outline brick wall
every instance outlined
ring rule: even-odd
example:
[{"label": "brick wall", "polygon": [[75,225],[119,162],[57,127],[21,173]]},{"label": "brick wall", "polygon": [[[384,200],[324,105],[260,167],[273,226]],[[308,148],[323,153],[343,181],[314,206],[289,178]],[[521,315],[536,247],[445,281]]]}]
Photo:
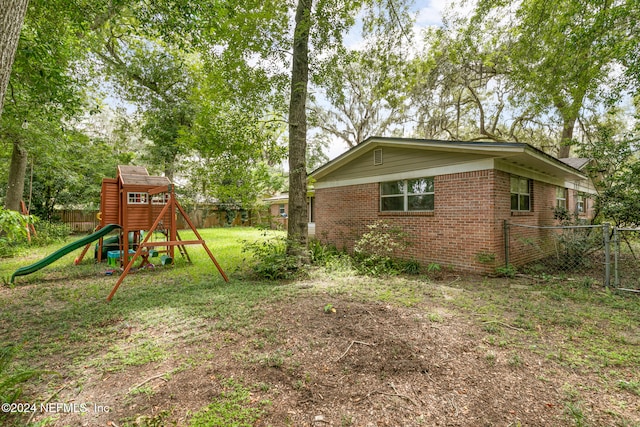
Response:
[{"label": "brick wall", "polygon": [[[415,259],[425,266],[431,263],[439,263],[442,267],[451,266],[459,270],[478,271],[493,271],[496,262],[484,263],[478,261],[478,254],[493,254],[497,261],[502,251],[502,227],[494,227],[493,202],[495,191],[495,170],[473,172],[434,176],[435,203],[434,212],[402,213],[379,212],[379,183],[320,189],[316,189],[316,237],[323,241],[351,251],[356,240],[368,230],[366,226],[378,220],[386,220],[401,228],[409,235],[411,246],[402,254],[403,258]],[[506,201],[509,203],[508,180]]]},{"label": "brick wall", "polygon": [[[438,263],[443,267],[450,266],[461,271],[494,272],[496,267],[504,265],[504,239],[503,226],[504,220],[531,225],[554,225],[555,187],[533,180],[532,197],[532,212],[520,213],[511,212],[510,197],[510,174],[495,170],[484,170],[471,172],[434,176],[435,203],[434,212],[404,213],[379,212],[379,184],[375,183],[331,188],[316,189],[316,237],[326,243],[333,243],[340,249],[353,250],[354,242],[368,230],[366,226],[380,220],[387,220],[408,233],[411,246],[401,254],[405,259],[417,259],[424,267],[431,263]],[[533,229],[520,229],[523,233],[522,243],[514,248],[510,254],[512,262],[524,262],[532,252],[526,246],[532,241],[541,242],[549,232]]]},{"label": "brick wall", "polygon": [[288,214],[288,202],[284,201],[280,202],[276,202],[272,203],[269,207],[269,211],[268,215],[269,225],[271,229],[287,229],[287,217],[283,217],[280,212],[280,205],[284,205],[284,210],[285,214]]},{"label": "brick wall", "polygon": [[[495,214],[502,228],[505,219],[514,224],[537,226],[554,226],[559,224],[554,218],[554,209],[556,205],[556,186],[533,180],[531,191],[531,212],[511,212],[510,197],[497,198]],[[556,230],[529,228],[510,226],[510,244],[509,263],[518,266],[536,260],[544,254],[553,251],[554,240],[553,236]],[[510,174],[498,171],[496,176],[500,186],[506,194],[510,195]],[[500,265],[504,265],[504,254],[502,253],[500,259]],[[501,246],[504,247],[504,239]]]}]

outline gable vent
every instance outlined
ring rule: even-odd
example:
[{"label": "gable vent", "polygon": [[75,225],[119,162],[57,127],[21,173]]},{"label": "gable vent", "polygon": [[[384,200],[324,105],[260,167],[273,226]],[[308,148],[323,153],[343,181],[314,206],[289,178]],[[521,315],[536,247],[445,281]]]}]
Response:
[{"label": "gable vent", "polygon": [[377,149],[373,151],[374,156],[373,163],[375,165],[382,165],[383,163],[382,153],[382,149]]}]

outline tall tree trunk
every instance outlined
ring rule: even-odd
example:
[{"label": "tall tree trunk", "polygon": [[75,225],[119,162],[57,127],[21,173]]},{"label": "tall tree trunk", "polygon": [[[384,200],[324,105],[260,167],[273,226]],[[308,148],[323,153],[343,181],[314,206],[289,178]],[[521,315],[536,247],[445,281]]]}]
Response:
[{"label": "tall tree trunk", "polygon": [[2,112],[5,96],[18,43],[20,33],[26,12],[27,8],[28,0],[0,0],[0,118]]},{"label": "tall tree trunk", "polygon": [[8,183],[5,201],[5,208],[11,210],[20,211],[20,202],[22,199],[24,188],[25,179],[27,167],[27,152],[20,141],[13,142],[13,148],[9,171]]},{"label": "tall tree trunk", "polygon": [[307,197],[306,151],[307,125],[306,107],[309,67],[308,55],[311,20],[312,0],[298,0],[295,21],[295,26],[293,44],[293,61],[291,79],[291,93],[289,111],[289,214],[288,225],[289,253],[305,257],[307,244],[308,230]]},{"label": "tall tree trunk", "polygon": [[573,137],[574,130],[575,124],[577,117],[573,116],[574,117],[563,117],[563,126],[561,138],[560,145],[558,153],[558,158],[565,158],[569,157],[571,148],[570,144]]}]

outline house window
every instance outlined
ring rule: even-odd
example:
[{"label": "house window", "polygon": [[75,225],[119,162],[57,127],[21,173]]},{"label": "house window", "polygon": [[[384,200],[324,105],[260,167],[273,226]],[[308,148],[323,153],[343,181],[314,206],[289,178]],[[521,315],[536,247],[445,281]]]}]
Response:
[{"label": "house window", "polygon": [[128,192],[127,194],[128,204],[147,204],[148,202],[148,193],[142,192]]},{"label": "house window", "polygon": [[565,188],[560,187],[556,187],[556,208],[560,208],[567,209],[567,189]]},{"label": "house window", "polygon": [[434,178],[419,178],[414,179],[385,182],[380,184],[380,211],[430,211],[434,210]]},{"label": "house window", "polygon": [[286,215],[285,204],[280,204],[279,207],[279,214],[281,217],[285,217]]},{"label": "house window", "polygon": [[578,214],[584,214],[586,211],[586,203],[584,195],[580,194],[578,194],[576,200],[576,210]]},{"label": "house window", "polygon": [[511,211],[531,211],[531,180],[526,178],[512,176],[510,181],[511,203]]},{"label": "house window", "polygon": [[308,198],[308,210],[309,222],[311,223],[315,222],[315,198],[316,197],[312,196]]}]

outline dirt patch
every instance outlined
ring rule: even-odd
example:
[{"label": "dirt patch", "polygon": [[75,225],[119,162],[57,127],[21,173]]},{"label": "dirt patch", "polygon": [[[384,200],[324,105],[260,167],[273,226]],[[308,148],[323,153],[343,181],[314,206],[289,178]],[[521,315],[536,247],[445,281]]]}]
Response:
[{"label": "dirt patch", "polygon": [[[249,329],[237,331],[212,329],[209,325],[190,326],[189,334],[176,335],[159,329],[140,331],[153,339],[168,339],[169,356],[140,366],[128,366],[117,372],[106,372],[93,365],[58,382],[70,381],[52,400],[89,405],[85,413],[47,414],[56,426],[187,425],[192,414],[223,395],[226,380],[231,378],[251,390],[250,403],[263,411],[255,425],[356,426],[493,426],[526,425],[530,426],[575,425],[575,417],[567,408],[574,404],[601,425],[615,425],[615,417],[606,415],[609,402],[598,399],[598,379],[581,377],[571,370],[535,353],[488,344],[482,322],[437,306],[399,307],[382,303],[356,301],[349,297],[331,297],[332,305],[328,306],[326,296],[309,290],[306,294],[263,307],[264,316]],[[638,399],[630,394],[616,397],[626,401],[629,418],[637,417]],[[125,344],[133,332],[123,327],[121,343]],[[580,401],[572,401],[571,390],[580,387]],[[44,415],[37,414],[33,420],[43,419]],[[96,361],[105,354],[96,354]]]}]

